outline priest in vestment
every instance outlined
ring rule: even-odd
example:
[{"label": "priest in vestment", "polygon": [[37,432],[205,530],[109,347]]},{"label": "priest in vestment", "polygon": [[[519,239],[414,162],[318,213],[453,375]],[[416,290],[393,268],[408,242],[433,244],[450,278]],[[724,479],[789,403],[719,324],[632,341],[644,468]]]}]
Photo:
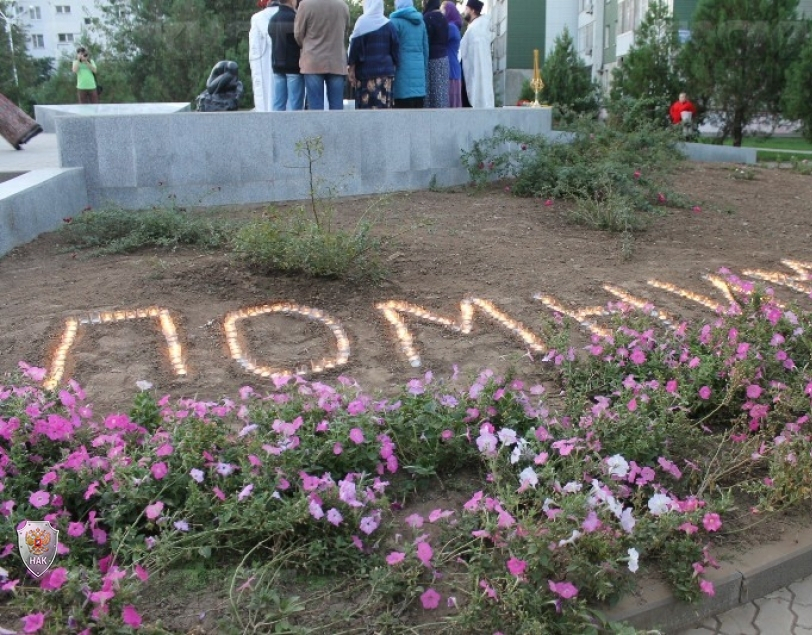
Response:
[{"label": "priest in vestment", "polygon": [[491,50],[493,35],[490,22],[490,16],[481,13],[484,5],[480,0],[467,0],[464,17],[468,25],[460,43],[460,55],[465,95],[472,108],[494,108],[493,69]]}]

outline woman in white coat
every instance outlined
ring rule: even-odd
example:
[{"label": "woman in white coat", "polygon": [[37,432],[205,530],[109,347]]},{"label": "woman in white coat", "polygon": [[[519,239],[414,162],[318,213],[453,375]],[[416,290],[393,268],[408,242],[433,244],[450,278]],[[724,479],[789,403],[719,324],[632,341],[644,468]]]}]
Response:
[{"label": "woman in white coat", "polygon": [[278,10],[278,6],[268,6],[271,0],[259,0],[258,5],[262,10],[254,14],[251,18],[249,37],[249,63],[251,71],[255,111],[266,112],[272,111],[273,95],[272,46],[268,30],[270,19]]}]

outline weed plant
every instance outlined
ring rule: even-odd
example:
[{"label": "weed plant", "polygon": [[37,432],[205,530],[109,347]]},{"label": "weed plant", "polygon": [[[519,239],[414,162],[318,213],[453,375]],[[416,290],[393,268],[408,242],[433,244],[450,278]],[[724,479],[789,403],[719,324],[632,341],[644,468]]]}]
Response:
[{"label": "weed plant", "polygon": [[233,232],[233,225],[227,222],[213,220],[173,207],[152,209],[144,211],[130,211],[117,208],[110,208],[86,211],[68,220],[63,227],[63,233],[70,244],[81,249],[91,249],[98,255],[131,252],[148,247],[173,248],[180,246],[193,246],[208,249],[219,248],[227,244]]},{"label": "weed plant", "polygon": [[284,213],[274,210],[264,219],[244,226],[235,236],[232,249],[239,260],[264,273],[299,273],[316,277],[378,280],[385,272],[379,260],[384,240],[372,234],[377,223],[372,205],[351,230],[339,229],[334,224],[335,209],[332,204],[329,188],[325,189],[322,179],[317,176],[315,166],[323,156],[324,148],[320,137],[309,137],[296,144],[296,153],[306,161],[309,183],[309,209],[303,206]]}]

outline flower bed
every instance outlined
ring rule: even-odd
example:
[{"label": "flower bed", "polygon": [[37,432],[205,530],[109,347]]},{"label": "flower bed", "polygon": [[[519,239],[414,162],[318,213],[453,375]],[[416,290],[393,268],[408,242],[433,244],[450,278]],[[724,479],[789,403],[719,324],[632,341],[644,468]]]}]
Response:
[{"label": "flower bed", "polygon": [[[2,539],[4,614],[23,620],[12,625],[28,633],[173,632],[156,621],[144,590],[157,575],[199,560],[222,572],[231,608],[217,632],[317,632],[580,633],[611,629],[591,607],[621,598],[644,567],[656,567],[685,601],[715,592],[703,571],[715,565],[710,542],[732,522],[740,526],[750,517],[808,501],[812,495],[810,313],[779,305],[768,292],[728,275],[738,300],[709,323],[672,326],[622,304],[608,335],[595,335],[583,352],[571,347],[566,322],[560,319],[549,361],[558,369],[562,394],[549,399],[544,387],[484,371],[472,382],[437,382],[430,373],[411,381],[395,399],[374,399],[345,377],[337,385],[279,378],[268,395],[243,387],[238,399],[214,403],[157,396],[143,383],[128,414],[96,415],[76,382],[52,393],[38,387],[45,371],[21,364],[24,374],[0,387],[0,446]],[[16,552],[16,529],[26,520],[49,520],[60,532],[59,556],[52,568],[38,580],[28,575]],[[423,510],[426,488],[441,485],[461,493],[471,476],[479,480],[458,502]],[[345,599],[340,609],[324,600],[331,594]]]}]

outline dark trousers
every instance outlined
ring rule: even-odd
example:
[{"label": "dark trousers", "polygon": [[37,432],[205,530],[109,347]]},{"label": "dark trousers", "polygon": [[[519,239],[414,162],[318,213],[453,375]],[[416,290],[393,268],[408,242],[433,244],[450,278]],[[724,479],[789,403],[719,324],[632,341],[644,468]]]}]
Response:
[{"label": "dark trousers", "polygon": [[465,78],[464,69],[461,68],[461,89],[462,107],[467,108],[471,108],[472,106],[468,98],[467,93]]},{"label": "dark trousers", "polygon": [[77,89],[78,97],[78,102],[81,104],[99,104],[99,99],[98,94],[96,89],[89,90],[81,89]]},{"label": "dark trousers", "polygon": [[397,99],[397,97],[394,101],[394,107],[402,109],[416,109],[424,107],[424,97],[412,97],[414,98]]}]

